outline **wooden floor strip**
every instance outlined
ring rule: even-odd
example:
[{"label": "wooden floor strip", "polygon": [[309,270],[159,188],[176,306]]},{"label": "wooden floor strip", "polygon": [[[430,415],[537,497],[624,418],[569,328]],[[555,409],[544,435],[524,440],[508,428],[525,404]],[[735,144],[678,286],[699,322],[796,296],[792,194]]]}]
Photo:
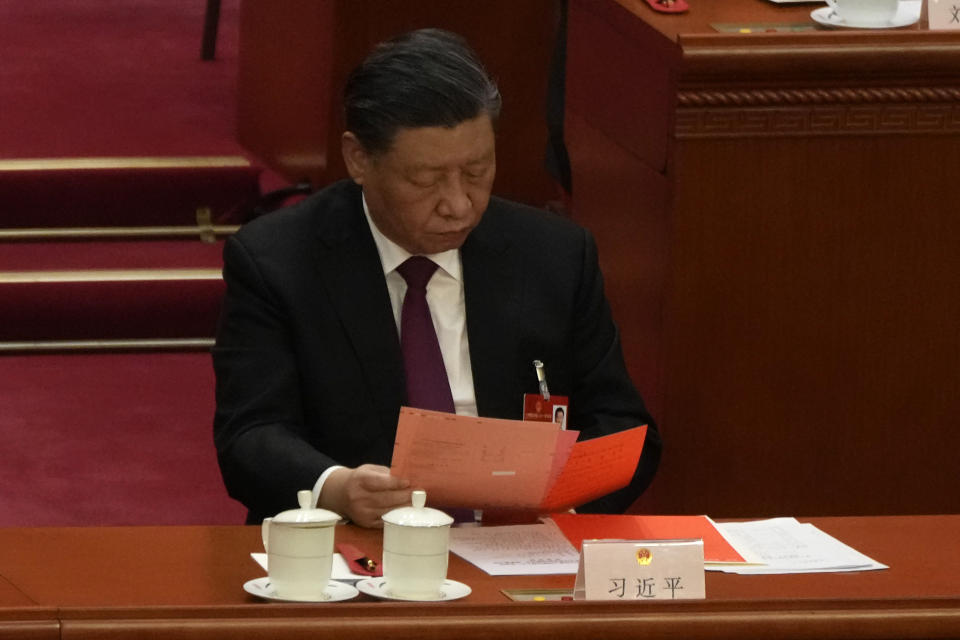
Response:
[{"label": "wooden floor strip", "polygon": [[35,241],[54,240],[124,238],[194,237],[204,239],[211,234],[215,236],[224,236],[233,234],[239,229],[240,225],[214,225],[209,227],[187,226],[151,226],[129,227],[68,227],[0,229],[0,241]]},{"label": "wooden floor strip", "polygon": [[119,351],[145,350],[205,350],[211,348],[215,342],[214,338],[171,338],[169,339],[114,339],[92,340],[53,340],[31,341],[10,341],[0,342],[0,353],[53,352]]},{"label": "wooden floor strip", "polygon": [[222,279],[221,269],[215,268],[201,268],[191,269],[104,269],[82,270],[16,271],[0,272],[0,284],[13,283],[49,283],[147,281],[203,280],[213,281]]},{"label": "wooden floor strip", "polygon": [[0,172],[29,171],[89,170],[148,169],[193,168],[243,168],[252,166],[249,160],[241,156],[211,156],[165,157],[93,157],[4,159],[0,160]]}]

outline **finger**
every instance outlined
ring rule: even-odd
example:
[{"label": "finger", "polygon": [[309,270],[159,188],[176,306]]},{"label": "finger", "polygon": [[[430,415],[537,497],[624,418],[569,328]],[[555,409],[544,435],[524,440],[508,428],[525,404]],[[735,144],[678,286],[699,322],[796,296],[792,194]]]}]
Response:
[{"label": "finger", "polygon": [[378,512],[366,510],[362,510],[350,518],[352,521],[362,527],[369,528],[383,528],[383,523]]},{"label": "finger", "polygon": [[357,467],[357,469],[366,472],[368,471],[382,474],[389,475],[390,471],[389,467],[381,465],[371,464],[363,464]]},{"label": "finger", "polygon": [[[356,468],[361,477],[377,478],[390,477],[396,478],[399,476],[393,476],[391,468],[380,465],[365,464]],[[409,480],[404,478],[400,480],[403,488],[410,486]]]},{"label": "finger", "polygon": [[375,472],[367,473],[363,470],[358,469],[357,480],[358,484],[362,489],[373,492],[378,492],[405,489],[410,484],[404,479],[389,475],[389,470],[385,473]]},{"label": "finger", "polygon": [[381,514],[392,509],[411,505],[411,492],[406,489],[370,493],[368,497],[370,508],[380,510]]},{"label": "finger", "polygon": [[354,503],[351,520],[363,526],[382,526],[381,516],[388,512],[401,507],[410,506],[411,498],[409,489],[399,491],[377,492],[368,493]]}]

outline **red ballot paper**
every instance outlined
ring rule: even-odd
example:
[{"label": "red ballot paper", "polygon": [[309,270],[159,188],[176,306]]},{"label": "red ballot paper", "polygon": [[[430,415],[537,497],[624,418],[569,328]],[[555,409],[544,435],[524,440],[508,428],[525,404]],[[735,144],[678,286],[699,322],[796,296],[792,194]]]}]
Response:
[{"label": "red ballot paper", "polygon": [[[451,507],[531,509],[564,508],[585,502],[626,485],[639,459],[643,437],[622,435],[638,431],[645,433],[644,427],[580,443],[575,442],[579,432],[559,429],[551,423],[470,417],[403,407],[400,412],[391,468],[391,474],[410,480],[414,487],[427,490],[429,504]],[[613,469],[627,469],[629,473],[613,473]]]},{"label": "red ballot paper", "polygon": [[625,486],[630,482],[635,471],[644,442],[647,425],[638,427],[606,436],[576,443],[562,471],[544,499],[541,509],[546,512],[562,511],[593,500]]},{"label": "red ballot paper", "polygon": [[597,539],[644,540],[702,539],[704,544],[704,562],[745,563],[744,559],[719,532],[707,516],[656,516],[553,513],[551,517],[574,547],[580,549],[583,540]]}]

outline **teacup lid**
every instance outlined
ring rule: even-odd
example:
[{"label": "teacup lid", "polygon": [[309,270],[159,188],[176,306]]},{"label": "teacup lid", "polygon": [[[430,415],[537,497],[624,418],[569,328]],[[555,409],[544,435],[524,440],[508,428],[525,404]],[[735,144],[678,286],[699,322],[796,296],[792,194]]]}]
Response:
[{"label": "teacup lid", "polygon": [[451,525],[454,521],[452,517],[442,511],[425,506],[426,500],[426,492],[422,490],[414,490],[412,494],[412,506],[402,507],[392,510],[382,516],[382,520],[387,523],[401,526],[420,527],[438,527]]},{"label": "teacup lid", "polygon": [[312,492],[309,490],[302,490],[297,493],[298,502],[301,508],[288,510],[280,513],[273,518],[273,523],[281,523],[322,524],[333,525],[342,518],[339,515],[331,511],[325,509],[313,507]]}]

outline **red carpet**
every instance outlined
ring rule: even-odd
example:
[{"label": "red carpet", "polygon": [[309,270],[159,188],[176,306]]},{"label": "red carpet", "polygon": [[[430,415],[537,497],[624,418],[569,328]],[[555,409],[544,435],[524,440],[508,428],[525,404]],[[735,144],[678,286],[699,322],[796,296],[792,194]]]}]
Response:
[{"label": "red carpet", "polygon": [[235,106],[239,0],[223,0],[216,61],[199,60],[205,2],[201,0],[0,0],[0,158],[173,155],[227,155],[244,153],[235,140]]},{"label": "red carpet", "polygon": [[4,390],[0,397],[0,526],[163,524],[242,524],[246,511],[227,497],[218,473],[212,441],[213,377],[209,354],[204,353],[167,353],[155,354],[40,355],[0,357]]},{"label": "red carpet", "polygon": [[[43,354],[14,355],[6,351],[0,361],[0,526],[242,523],[245,509],[228,498],[219,477],[212,440],[213,377],[209,354],[204,352]],[[236,140],[235,96],[239,0],[223,0],[217,61],[200,61],[204,0],[0,0],[0,161],[33,158],[246,156]],[[220,268],[220,244],[205,245],[193,240],[89,242],[1,242],[0,253],[0,341],[101,338],[212,337],[223,282],[208,274]],[[3,176],[0,182],[0,227],[193,225],[197,206],[211,206],[215,221],[230,222],[235,206],[256,194],[256,171],[243,167],[230,171],[96,174],[55,172]],[[87,281],[70,274],[47,281],[23,283],[24,273],[97,269],[206,269],[207,279],[112,280],[95,274]]]}]

